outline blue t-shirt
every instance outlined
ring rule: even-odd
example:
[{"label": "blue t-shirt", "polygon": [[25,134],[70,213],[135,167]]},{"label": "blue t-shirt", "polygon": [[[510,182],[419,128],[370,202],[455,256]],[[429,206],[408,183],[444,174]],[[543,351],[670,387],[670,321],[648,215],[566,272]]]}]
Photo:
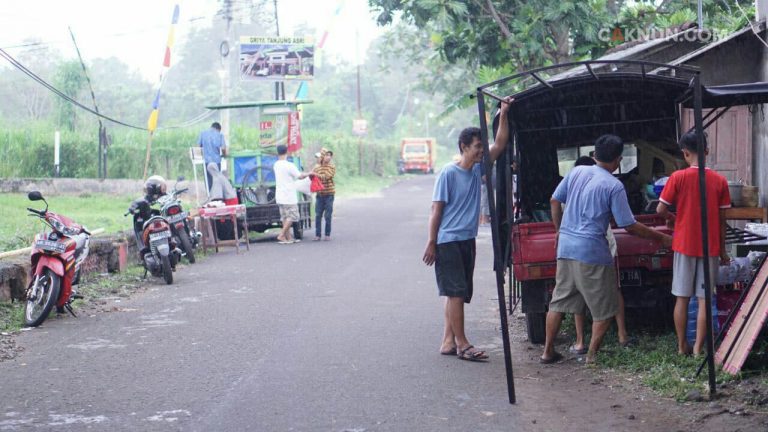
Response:
[{"label": "blue t-shirt", "polygon": [[201,133],[198,142],[198,144],[202,147],[204,160],[206,164],[213,162],[219,164],[221,163],[220,149],[226,147],[226,146],[223,134],[215,129],[209,128]]},{"label": "blue t-shirt", "polygon": [[454,163],[450,163],[443,168],[435,184],[432,201],[445,203],[438,233],[437,243],[439,244],[456,241],[462,241],[477,237],[480,206],[480,188],[482,181],[482,164],[474,164],[470,170],[466,170]]},{"label": "blue t-shirt", "polygon": [[598,166],[580,166],[574,168],[556,188],[553,198],[566,205],[560,229],[557,255],[557,259],[569,259],[595,265],[613,265],[613,260],[606,237],[606,232],[612,216],[619,227],[626,227],[636,222],[629,205],[623,184],[605,169]]}]

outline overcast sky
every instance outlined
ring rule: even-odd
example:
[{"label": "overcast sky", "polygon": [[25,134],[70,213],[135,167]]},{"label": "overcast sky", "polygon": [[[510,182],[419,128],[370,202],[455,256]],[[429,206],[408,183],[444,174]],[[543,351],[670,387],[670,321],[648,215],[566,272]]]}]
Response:
[{"label": "overcast sky", "polygon": [[[0,46],[12,55],[21,51],[25,40],[38,39],[58,49],[67,57],[76,56],[67,28],[71,26],[83,56],[87,59],[114,55],[139,70],[148,79],[156,77],[161,65],[174,5],[180,4],[180,19],[176,31],[176,44],[182,43],[192,26],[207,25],[218,9],[219,0],[136,0],[124,1],[102,0],[0,0]],[[363,53],[372,40],[384,31],[375,24],[366,0],[345,0],[338,16],[333,16],[341,0],[278,0],[281,36],[294,35],[294,27],[302,23],[318,29],[317,42],[324,29],[330,30],[324,51],[326,60],[339,59],[352,63],[356,61],[355,34],[360,34],[359,48]],[[232,0],[236,8],[241,7],[245,0]],[[272,35],[272,28],[265,34]]]}]

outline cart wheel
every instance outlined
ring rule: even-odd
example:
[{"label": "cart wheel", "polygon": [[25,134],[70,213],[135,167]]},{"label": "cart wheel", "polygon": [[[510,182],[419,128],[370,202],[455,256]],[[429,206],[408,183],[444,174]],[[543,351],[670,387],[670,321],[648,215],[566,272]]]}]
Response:
[{"label": "cart wheel", "polygon": [[303,239],[303,223],[299,221],[295,222],[292,223],[294,239],[301,240]]},{"label": "cart wheel", "polygon": [[246,173],[243,178],[242,195],[248,201],[254,204],[271,204],[275,203],[275,188],[263,180],[271,174],[274,178],[274,173],[272,167],[259,165],[253,168]]}]

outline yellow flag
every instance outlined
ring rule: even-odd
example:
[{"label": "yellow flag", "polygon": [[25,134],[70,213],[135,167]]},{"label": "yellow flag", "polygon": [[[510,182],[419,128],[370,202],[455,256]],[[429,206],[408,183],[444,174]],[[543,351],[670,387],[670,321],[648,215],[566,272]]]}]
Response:
[{"label": "yellow flag", "polygon": [[149,118],[148,120],[147,127],[149,131],[149,132],[153,132],[156,130],[158,121],[158,114],[159,114],[157,109],[154,109],[151,113]]}]

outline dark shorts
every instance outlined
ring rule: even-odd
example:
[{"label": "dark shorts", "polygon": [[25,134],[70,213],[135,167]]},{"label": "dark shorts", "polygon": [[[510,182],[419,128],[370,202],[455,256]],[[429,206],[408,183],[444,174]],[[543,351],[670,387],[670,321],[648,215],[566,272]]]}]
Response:
[{"label": "dark shorts", "polygon": [[455,297],[462,297],[466,303],[470,303],[473,292],[473,276],[476,252],[475,239],[450,242],[437,245],[435,269],[437,283],[440,296]]}]

